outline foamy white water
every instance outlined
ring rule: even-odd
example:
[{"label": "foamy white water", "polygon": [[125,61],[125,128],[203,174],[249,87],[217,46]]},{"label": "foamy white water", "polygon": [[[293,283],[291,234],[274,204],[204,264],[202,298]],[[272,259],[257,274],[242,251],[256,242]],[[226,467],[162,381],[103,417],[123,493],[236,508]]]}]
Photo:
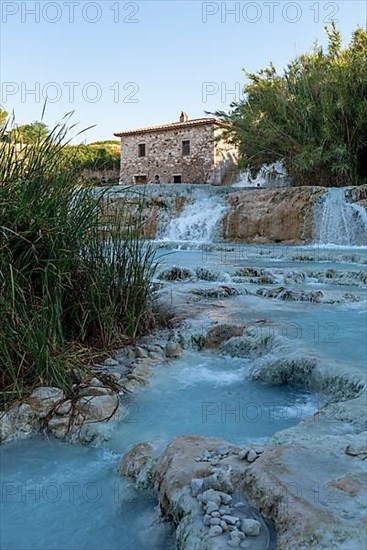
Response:
[{"label": "foamy white water", "polygon": [[184,241],[189,241],[195,243],[211,242],[223,216],[226,208],[223,198],[219,196],[212,196],[210,197],[202,196],[193,203],[186,206],[179,215],[178,217],[171,220],[161,236],[161,240],[177,242]]},{"label": "foamy white water", "polygon": [[285,168],[281,162],[276,162],[269,165],[263,165],[253,179],[250,169],[240,172],[238,181],[237,181],[231,186],[235,188],[258,187],[267,187],[269,183],[269,175],[273,167],[274,167],[279,175],[283,176],[287,175]]},{"label": "foamy white water", "polygon": [[251,176],[251,172],[248,169],[240,173],[239,180],[231,186],[237,188],[252,187],[257,186],[264,187],[266,184],[265,173],[263,169],[259,171],[254,180]]},{"label": "foamy white water", "polygon": [[214,386],[223,386],[238,383],[242,383],[245,377],[246,372],[249,369],[243,368],[245,367],[232,370],[226,370],[213,369],[212,365],[208,366],[204,363],[198,363],[195,368],[189,367],[183,368],[180,373],[177,380],[184,387],[193,386],[199,383],[209,383]]},{"label": "foamy white water", "polygon": [[321,207],[316,214],[315,226],[316,232],[316,243],[326,246],[328,245],[353,246],[363,246],[367,245],[367,214],[365,209],[361,206],[347,201],[345,197],[345,188],[330,188],[327,192]]}]

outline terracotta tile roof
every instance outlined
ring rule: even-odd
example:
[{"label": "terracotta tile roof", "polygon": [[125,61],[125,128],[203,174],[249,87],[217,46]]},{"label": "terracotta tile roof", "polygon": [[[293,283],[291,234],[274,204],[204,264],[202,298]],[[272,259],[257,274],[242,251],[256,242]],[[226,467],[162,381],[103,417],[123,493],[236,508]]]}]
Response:
[{"label": "terracotta tile roof", "polygon": [[203,125],[216,124],[221,124],[221,121],[215,118],[199,118],[197,119],[188,120],[184,122],[178,122],[162,124],[143,128],[125,130],[114,134],[115,136],[120,137],[135,134],[155,132],[187,128],[195,126]]}]

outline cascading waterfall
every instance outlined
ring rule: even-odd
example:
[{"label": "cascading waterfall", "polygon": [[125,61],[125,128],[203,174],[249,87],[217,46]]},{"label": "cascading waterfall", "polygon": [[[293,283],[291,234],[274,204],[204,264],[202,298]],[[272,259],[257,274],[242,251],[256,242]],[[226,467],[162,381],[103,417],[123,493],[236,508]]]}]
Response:
[{"label": "cascading waterfall", "polygon": [[353,203],[346,200],[344,188],[330,188],[327,192],[321,207],[317,210],[315,223],[316,227],[316,243],[324,245],[359,246],[367,246],[367,212],[362,206]]},{"label": "cascading waterfall", "polygon": [[[258,187],[262,188],[267,187],[281,187],[286,186],[289,182],[288,175],[285,167],[282,162],[275,162],[275,163],[262,166],[254,178],[252,176],[251,171],[248,167],[245,171],[240,172],[238,179],[231,187],[235,188]],[[275,175],[271,172],[275,169]]]},{"label": "cascading waterfall", "polygon": [[226,206],[222,196],[199,196],[194,202],[187,205],[182,211],[178,217],[171,220],[165,228],[160,240],[173,242],[188,241],[196,243],[212,242],[218,225],[224,214]]}]

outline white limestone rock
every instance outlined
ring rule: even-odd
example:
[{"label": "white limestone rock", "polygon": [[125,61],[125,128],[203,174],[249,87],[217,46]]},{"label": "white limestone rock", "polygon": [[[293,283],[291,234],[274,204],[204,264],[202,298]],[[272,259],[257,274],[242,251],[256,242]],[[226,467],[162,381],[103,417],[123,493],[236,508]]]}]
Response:
[{"label": "white limestone rock", "polygon": [[71,400],[67,400],[63,402],[56,408],[56,411],[55,411],[57,415],[66,415],[70,413],[72,407],[72,403]]},{"label": "white limestone rock", "polygon": [[148,358],[149,356],[149,354],[147,350],[139,346],[136,346],[134,349],[134,356],[137,358]]},{"label": "white limestone rock", "polygon": [[248,462],[252,463],[253,462],[258,458],[258,456],[255,450],[251,449],[250,449],[247,454],[246,458]]},{"label": "white limestone rock", "polygon": [[218,510],[221,503],[221,495],[219,492],[212,489],[209,489],[203,493],[202,496],[202,502],[205,503],[214,502],[217,506],[216,510]]},{"label": "white limestone rock", "polygon": [[59,402],[65,398],[64,394],[62,390],[58,388],[52,387],[39,387],[35,389],[27,400],[28,404],[35,410],[38,415],[42,418],[46,417],[49,413],[55,406]]},{"label": "white limestone rock", "polygon": [[10,437],[13,432],[13,423],[12,418],[5,412],[0,415],[0,442],[2,442],[10,438]]},{"label": "white limestone rock", "polygon": [[252,519],[242,519],[241,524],[241,529],[243,533],[247,536],[258,536],[260,533],[261,528],[261,524],[259,521]]},{"label": "white limestone rock", "polygon": [[90,386],[82,388],[79,391],[79,397],[92,396],[100,396],[109,395],[111,394],[111,390],[109,388],[101,386],[94,386],[90,385]]},{"label": "white limestone rock", "polygon": [[224,521],[229,525],[237,525],[235,524],[239,521],[239,517],[228,515],[223,515],[222,517],[223,521]]},{"label": "white limestone rock", "polygon": [[224,505],[228,505],[231,504],[233,499],[232,496],[224,492],[220,492],[221,501]]},{"label": "white limestone rock", "polygon": [[243,448],[245,449],[241,449],[241,450],[238,454],[238,458],[241,460],[245,460],[249,450],[248,448]]},{"label": "white limestone rock", "polygon": [[93,421],[107,421],[119,413],[119,401],[117,396],[113,395],[99,395],[101,396],[83,397],[77,401],[77,407],[80,413],[86,420]]},{"label": "white limestone rock", "polygon": [[105,360],[103,364],[105,366],[111,367],[118,366],[119,364],[119,362],[115,359],[113,358],[109,358]]},{"label": "white limestone rock", "polygon": [[216,526],[212,526],[209,530],[208,536],[211,538],[213,538],[222,534],[222,528],[218,525],[214,525]]},{"label": "white limestone rock", "polygon": [[203,479],[197,478],[193,478],[195,479],[192,479],[190,484],[192,496],[197,497],[201,491],[202,489],[203,483]]},{"label": "white limestone rock", "polygon": [[208,514],[212,514],[210,513],[214,512],[218,511],[219,508],[217,503],[213,502],[208,502],[207,506],[206,507],[206,513]]},{"label": "white limestone rock", "polygon": [[181,357],[183,352],[181,346],[176,342],[170,341],[166,343],[165,350],[166,357],[171,358],[176,358]]},{"label": "white limestone rock", "polygon": [[69,417],[65,416],[61,417],[54,416],[54,417],[50,419],[47,425],[48,430],[52,435],[58,439],[62,439],[65,438],[69,430]]}]

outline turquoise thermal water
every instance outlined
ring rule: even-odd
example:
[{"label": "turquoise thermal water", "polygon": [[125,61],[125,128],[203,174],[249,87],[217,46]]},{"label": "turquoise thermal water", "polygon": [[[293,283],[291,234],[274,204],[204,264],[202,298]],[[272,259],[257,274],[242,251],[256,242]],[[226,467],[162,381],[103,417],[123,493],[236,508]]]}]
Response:
[{"label": "turquoise thermal water", "polygon": [[[121,456],[132,444],[151,439],[160,451],[175,435],[186,434],[216,435],[233,442],[264,441],[276,431],[292,426],[307,415],[311,415],[319,406],[319,396],[287,388],[272,388],[247,380],[247,374],[254,362],[248,359],[232,358],[189,350],[182,358],[169,365],[156,366],[149,387],[138,390],[126,404],[129,414],[114,430],[110,441],[97,448],[80,447],[40,438],[7,444],[0,449],[2,498],[0,512],[1,548],[12,550],[75,550],[79,549],[124,550],[171,550],[174,546],[174,537],[169,525],[160,521],[153,495],[135,490],[117,474],[117,464]],[[362,368],[366,363],[365,335],[366,331],[366,291],[358,279],[351,279],[350,284],[336,284],[336,279],[316,280],[315,272],[324,272],[332,267],[338,269],[338,273],[363,270],[364,256],[356,249],[335,250],[325,260],[325,251],[299,247],[230,246],[211,249],[171,251],[162,261],[166,264],[208,268],[225,275],[223,279],[215,282],[199,281],[167,284],[167,288],[180,290],[183,294],[193,288],[203,288],[226,284],[251,291],[227,300],[217,300],[215,307],[208,301],[205,313],[197,322],[247,322],[265,318],[274,321],[278,346],[269,353],[274,359],[295,352],[305,356],[314,356],[331,364],[341,362],[347,370]],[[301,271],[306,275],[301,284],[287,284],[289,288],[309,290],[322,289],[328,299],[338,300],[346,292],[354,292],[360,301],[351,303],[329,303],[285,302],[256,296],[256,288],[278,286],[231,282],[237,268],[252,265],[272,270],[280,269]]]}]

